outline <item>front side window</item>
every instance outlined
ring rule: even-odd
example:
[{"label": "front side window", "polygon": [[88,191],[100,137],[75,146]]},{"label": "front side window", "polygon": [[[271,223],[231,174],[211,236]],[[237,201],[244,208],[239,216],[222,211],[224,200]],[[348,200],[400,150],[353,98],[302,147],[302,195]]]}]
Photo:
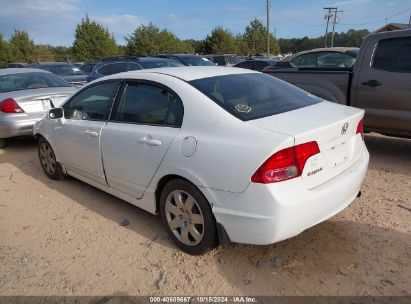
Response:
[{"label": "front side window", "polygon": [[411,37],[406,37],[402,38],[384,39],[379,42],[376,50],[374,55],[372,67],[376,69],[390,72],[411,73]]},{"label": "front side window", "polygon": [[224,56],[215,56],[213,59],[214,63],[218,65],[219,66],[224,66],[226,65],[225,58]]},{"label": "front side window", "polygon": [[181,126],[183,115],[183,108],[180,99],[172,93],[164,88],[149,84],[132,82],[129,82],[125,87],[123,94],[112,116],[112,120],[118,122],[155,125]]},{"label": "front side window", "polygon": [[105,76],[113,74],[111,72],[111,71],[113,64],[106,64],[102,66],[97,69],[97,71],[100,75],[104,75]]},{"label": "front side window", "polygon": [[82,120],[93,120],[102,121],[107,120],[112,101],[112,98],[118,86],[118,82],[112,81],[97,84],[85,89],[74,96],[63,106],[64,110],[65,119]]},{"label": "front side window", "polygon": [[189,83],[234,116],[244,121],[256,119],[286,112],[312,105],[321,102],[319,98],[271,76],[259,73],[249,73],[245,74],[235,74],[205,78],[191,81]]},{"label": "front side window", "polygon": [[236,65],[235,67],[249,69],[253,69],[253,62],[251,61],[246,61],[242,62]]}]

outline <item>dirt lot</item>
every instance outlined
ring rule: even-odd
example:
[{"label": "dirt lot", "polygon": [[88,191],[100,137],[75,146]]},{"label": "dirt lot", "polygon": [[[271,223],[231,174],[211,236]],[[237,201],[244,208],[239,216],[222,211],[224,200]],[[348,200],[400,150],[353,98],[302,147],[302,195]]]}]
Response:
[{"label": "dirt lot", "polygon": [[[343,212],[294,238],[271,246],[257,246],[235,245],[215,250],[203,257],[191,257],[178,251],[163,229],[160,219],[107,194],[72,178],[57,182],[47,179],[41,170],[37,157],[35,141],[31,140],[13,140],[7,149],[0,149],[0,295],[106,295],[111,294],[134,295],[389,295],[411,295],[411,140],[368,135],[366,141],[372,157],[361,198],[357,199]],[[128,226],[119,225],[125,218],[130,222]]]}]

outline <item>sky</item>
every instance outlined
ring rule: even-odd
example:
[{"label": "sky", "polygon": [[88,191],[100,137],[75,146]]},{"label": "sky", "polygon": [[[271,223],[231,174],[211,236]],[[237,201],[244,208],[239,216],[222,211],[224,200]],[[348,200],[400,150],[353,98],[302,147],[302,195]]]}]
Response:
[{"label": "sky", "polygon": [[[70,46],[74,39],[75,27],[86,14],[92,19],[97,21],[109,30],[115,37],[118,43],[125,44],[125,37],[132,33],[134,29],[141,25],[151,22],[158,27],[170,30],[181,39],[204,39],[217,26],[222,26],[235,34],[242,33],[253,18],[257,17],[266,24],[266,0],[125,0],[0,0],[0,31],[7,40],[15,29],[27,31],[36,44],[45,44]],[[274,33],[280,38],[318,37],[325,34],[325,12],[322,7],[335,6],[342,11],[340,21],[336,26],[336,31],[341,32],[352,28],[357,29],[367,28],[372,31],[390,22],[408,23],[410,19],[411,7],[411,0],[270,0],[270,31]]]}]

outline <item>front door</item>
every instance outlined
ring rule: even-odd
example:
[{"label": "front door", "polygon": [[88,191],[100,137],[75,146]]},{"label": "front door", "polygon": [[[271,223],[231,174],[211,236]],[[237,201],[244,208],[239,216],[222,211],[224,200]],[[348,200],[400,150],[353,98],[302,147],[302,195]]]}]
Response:
[{"label": "front door", "polygon": [[375,38],[370,44],[363,60],[356,84],[355,93],[356,91],[354,106],[365,109],[366,112],[364,122],[365,127],[374,130],[392,131],[398,133],[411,133],[411,95],[410,91],[411,81],[411,35],[398,38],[391,38],[383,39]]},{"label": "front door", "polygon": [[142,196],[156,172],[171,143],[180,130],[183,116],[183,107],[180,99],[169,89],[158,84],[130,81],[125,84],[121,97],[117,99],[116,103],[109,121],[102,133],[102,155],[107,181],[111,187],[131,196],[138,198]]},{"label": "front door", "polygon": [[71,98],[64,106],[64,117],[61,121],[55,128],[56,137],[59,159],[64,165],[68,171],[74,175],[80,175],[99,183],[106,184],[105,179],[101,156],[100,141],[101,132],[107,121],[114,95],[118,87],[118,81],[109,81],[94,85],[83,90]]}]

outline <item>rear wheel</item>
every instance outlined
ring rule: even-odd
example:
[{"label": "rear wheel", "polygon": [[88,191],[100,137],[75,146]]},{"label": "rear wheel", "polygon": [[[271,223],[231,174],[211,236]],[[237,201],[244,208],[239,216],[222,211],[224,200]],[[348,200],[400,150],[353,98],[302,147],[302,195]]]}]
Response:
[{"label": "rear wheel", "polygon": [[6,146],[6,140],[4,138],[0,138],[0,148],[5,148]]},{"label": "rear wheel", "polygon": [[216,244],[216,229],[215,220],[208,202],[201,192],[195,186],[184,180],[171,180],[164,188],[161,194],[160,201],[160,212],[163,223],[166,227],[170,235],[179,248],[185,252],[192,255],[199,255],[204,253],[213,248]]},{"label": "rear wheel", "polygon": [[40,138],[38,142],[38,153],[41,165],[46,175],[50,178],[56,180],[60,180],[64,179],[65,175],[61,166],[56,160],[54,152],[52,148],[48,142],[44,138]]}]

